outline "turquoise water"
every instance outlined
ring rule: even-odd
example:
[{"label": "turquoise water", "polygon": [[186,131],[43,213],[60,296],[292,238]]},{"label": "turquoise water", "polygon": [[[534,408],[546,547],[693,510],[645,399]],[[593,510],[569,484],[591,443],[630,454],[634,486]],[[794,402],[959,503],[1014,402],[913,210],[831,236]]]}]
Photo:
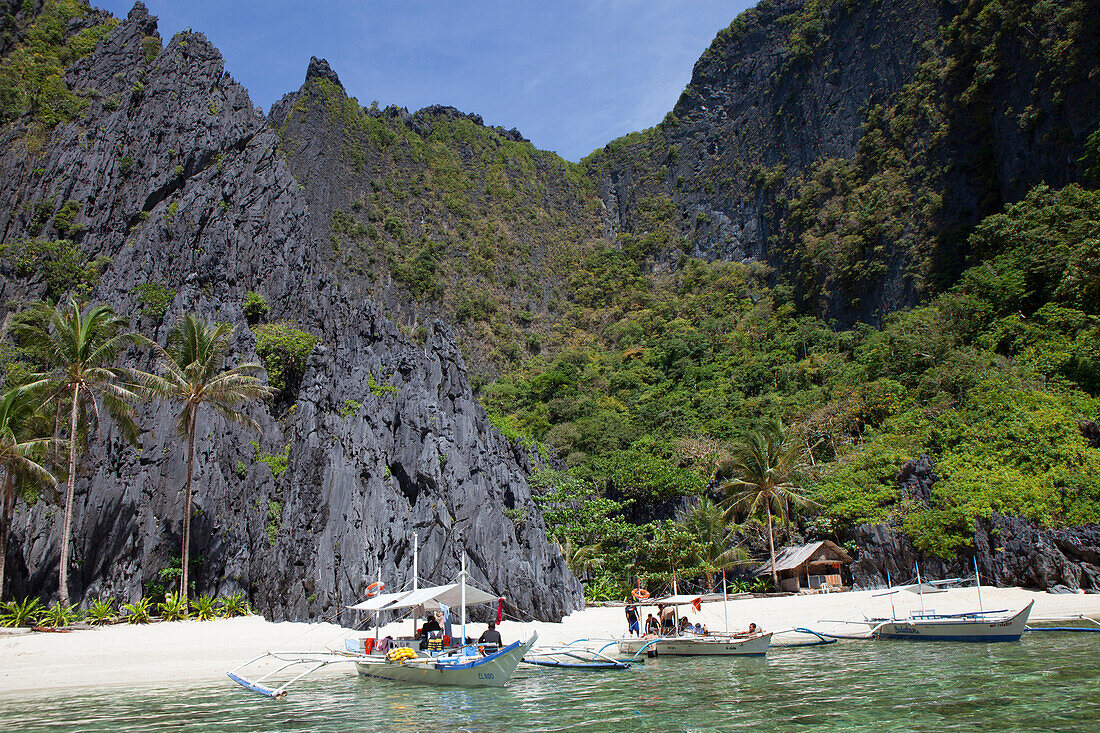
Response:
[{"label": "turquoise water", "polygon": [[299,684],[284,701],[272,701],[245,691],[228,680],[204,685],[135,690],[119,688],[16,696],[0,693],[0,729],[9,731],[395,731],[692,731],[1100,731],[1100,634],[1028,634],[1019,644],[941,644],[902,642],[850,642],[812,648],[773,648],[765,658],[659,658],[624,672],[596,673],[524,670],[505,689],[469,690],[411,687],[385,681],[360,679],[353,672]]}]

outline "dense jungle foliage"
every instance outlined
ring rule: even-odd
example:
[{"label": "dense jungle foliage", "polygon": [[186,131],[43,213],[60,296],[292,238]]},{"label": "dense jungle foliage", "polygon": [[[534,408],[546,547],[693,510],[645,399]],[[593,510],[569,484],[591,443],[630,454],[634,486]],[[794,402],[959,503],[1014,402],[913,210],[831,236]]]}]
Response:
[{"label": "dense jungle foliage", "polygon": [[[983,221],[970,238],[976,261],[954,286],[922,307],[890,316],[880,330],[866,325],[841,331],[794,308],[788,285],[769,286],[771,272],[759,264],[707,263],[685,257],[671,274],[644,274],[638,263],[609,247],[579,275],[595,289],[589,306],[573,313],[581,324],[600,320],[587,311],[615,314],[608,326],[594,333],[578,327],[573,344],[552,358],[536,358],[484,388],[482,401],[505,433],[537,438],[571,468],[537,477],[547,491],[547,519],[597,593],[620,594],[631,570],[701,578],[716,571],[697,535],[670,521],[675,498],[712,494],[730,446],[768,417],[780,418],[805,446],[805,469],[798,480],[818,506],[804,510],[796,521],[806,535],[845,542],[847,530],[860,523],[887,522],[905,530],[920,550],[946,558],[969,543],[974,518],[997,512],[1051,525],[1100,522],[1100,446],[1088,444],[1078,423],[1100,414],[1100,194],[1073,184],[1057,191],[1040,185],[1019,203]],[[930,507],[899,494],[896,477],[902,462],[929,453],[940,475]],[[733,531],[761,555],[758,517]]]}]

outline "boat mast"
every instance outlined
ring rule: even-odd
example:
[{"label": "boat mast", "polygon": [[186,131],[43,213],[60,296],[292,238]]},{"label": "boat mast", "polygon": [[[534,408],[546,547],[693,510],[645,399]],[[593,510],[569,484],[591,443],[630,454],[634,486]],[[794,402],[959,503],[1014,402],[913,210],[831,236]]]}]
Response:
[{"label": "boat mast", "polygon": [[915,565],[917,576],[918,585],[918,589],[920,597],[921,604],[921,608],[922,616],[925,612],[923,596],[923,584],[920,573],[919,568],[919,564],[915,561]]},{"label": "boat mast", "polygon": [[462,561],[460,577],[460,594],[461,606],[462,626],[463,644],[466,643],[466,579],[466,554],[463,549],[462,556]]},{"label": "boat mast", "polygon": [[725,571],[723,571],[723,609],[725,633],[729,634],[728,623],[728,611],[727,584],[725,575]]},{"label": "boat mast", "polygon": [[[413,591],[418,590],[418,533],[414,532],[414,553],[413,558],[412,587]],[[418,615],[416,607],[412,608],[413,632],[414,638],[416,634]]]},{"label": "boat mast", "polygon": [[976,556],[975,554],[974,559],[975,579],[980,612],[984,613],[984,608],[982,604],[981,594],[980,589],[980,578]]},{"label": "boat mast", "polygon": [[[375,646],[377,646],[379,636],[380,616],[380,610],[375,610]],[[381,564],[378,565],[378,580],[379,588],[381,589],[382,577],[382,573]],[[379,592],[381,595],[381,590]]]}]

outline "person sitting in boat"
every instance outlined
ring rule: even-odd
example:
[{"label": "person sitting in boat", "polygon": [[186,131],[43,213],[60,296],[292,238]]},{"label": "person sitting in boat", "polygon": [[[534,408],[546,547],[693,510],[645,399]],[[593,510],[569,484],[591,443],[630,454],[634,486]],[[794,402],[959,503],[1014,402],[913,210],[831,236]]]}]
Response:
[{"label": "person sitting in boat", "polygon": [[755,623],[750,623],[747,631],[735,633],[736,634],[732,635],[738,638],[742,638],[754,636],[762,632]]},{"label": "person sitting in boat", "polygon": [[700,622],[695,624],[695,632],[696,634],[705,636],[709,633],[704,625]]},{"label": "person sitting in boat", "polygon": [[479,652],[483,655],[491,654],[500,649],[503,645],[502,638],[499,632],[495,628],[495,622],[489,621],[487,630],[479,637],[477,642]]},{"label": "person sitting in boat", "polygon": [[649,613],[645,623],[645,636],[657,635],[660,629],[658,619],[651,613]]},{"label": "person sitting in boat", "polygon": [[628,635],[640,635],[640,630],[638,616],[636,608],[634,605],[630,604],[626,606],[625,612],[628,625]]},{"label": "person sitting in boat", "polygon": [[681,635],[688,633],[694,633],[694,626],[686,616],[680,618],[677,628],[678,633]]},{"label": "person sitting in boat", "polygon": [[442,633],[442,629],[435,615],[430,613],[427,617],[426,621],[419,631],[416,638],[420,640],[420,647],[422,650],[428,648],[428,640],[431,638],[441,638]]}]

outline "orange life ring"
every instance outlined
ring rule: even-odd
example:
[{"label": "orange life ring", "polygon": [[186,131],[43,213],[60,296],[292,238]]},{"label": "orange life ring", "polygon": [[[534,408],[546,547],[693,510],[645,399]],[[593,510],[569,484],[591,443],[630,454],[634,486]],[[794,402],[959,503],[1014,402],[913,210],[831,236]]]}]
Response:
[{"label": "orange life ring", "polygon": [[366,590],[366,597],[370,598],[381,593],[385,589],[385,584],[380,580],[369,585]]},{"label": "orange life ring", "polygon": [[636,600],[645,600],[650,598],[650,593],[646,589],[638,587],[632,590],[631,593],[632,597]]}]

